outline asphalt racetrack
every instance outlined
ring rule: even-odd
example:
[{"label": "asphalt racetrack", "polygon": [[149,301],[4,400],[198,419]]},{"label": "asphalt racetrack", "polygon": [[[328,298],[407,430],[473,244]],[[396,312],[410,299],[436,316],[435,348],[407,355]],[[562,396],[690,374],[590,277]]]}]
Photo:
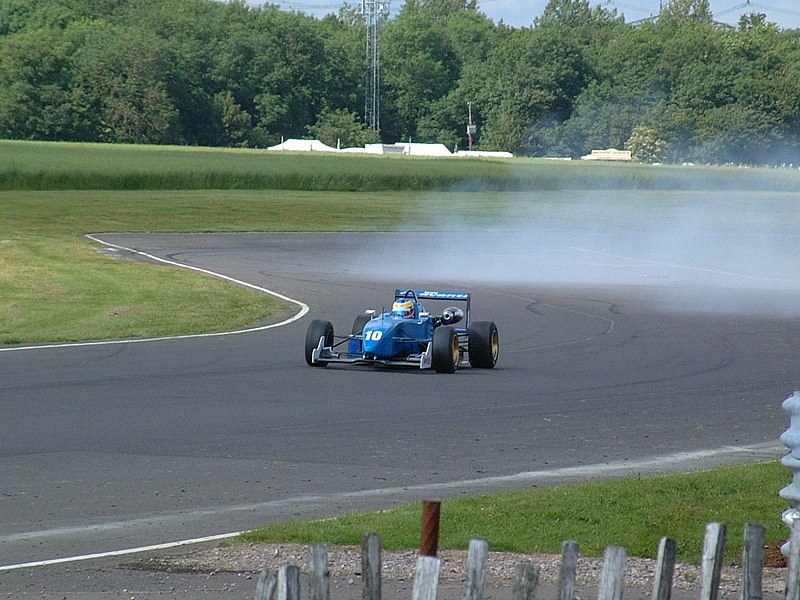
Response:
[{"label": "asphalt racetrack", "polygon": [[[309,315],[282,327],[228,336],[26,349],[0,348],[0,566],[108,552],[240,531],[279,519],[302,518],[497,489],[524,488],[556,481],[654,472],[781,456],[780,437],[790,422],[780,403],[798,386],[797,361],[800,327],[797,279],[707,262],[686,264],[642,254],[632,239],[566,241],[558,233],[534,239],[496,234],[313,234],[98,235],[105,241],[263,286],[309,305]],[[396,286],[472,291],[474,319],[496,321],[501,335],[501,355],[495,370],[462,369],[449,376],[428,371],[342,367],[310,368],[303,360],[303,338],[310,318],[330,319],[339,333],[349,333],[354,317],[367,308],[386,308]],[[292,304],[280,321],[300,311]]]}]

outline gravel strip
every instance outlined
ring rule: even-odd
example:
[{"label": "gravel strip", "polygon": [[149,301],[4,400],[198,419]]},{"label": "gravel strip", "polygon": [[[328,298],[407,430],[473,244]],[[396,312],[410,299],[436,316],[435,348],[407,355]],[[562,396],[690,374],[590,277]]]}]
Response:
[{"label": "gravel strip", "polygon": [[[142,568],[177,571],[257,573],[265,569],[275,571],[282,565],[295,565],[306,573],[308,561],[308,547],[300,544],[250,544],[205,548],[180,555],[148,559],[138,565]],[[501,552],[489,552],[486,581],[488,585],[512,585],[516,566],[520,564],[533,564],[540,566],[540,581],[554,583],[558,581],[560,562],[560,556],[551,554],[521,554]],[[328,563],[331,577],[354,582],[361,577],[361,551],[359,547],[337,546],[328,548]],[[382,551],[382,577],[386,580],[413,581],[418,555],[416,551],[396,552]],[[466,583],[467,550],[442,550],[437,555],[442,560],[439,580],[441,585],[453,585]],[[655,571],[655,560],[629,557],[627,561],[626,586],[639,589],[652,589]],[[578,563],[577,586],[598,586],[602,567],[602,559],[580,557]],[[678,563],[675,568],[673,589],[699,590],[701,578],[700,567]],[[769,567],[764,569],[763,588],[764,593],[783,593],[785,589],[786,569]],[[737,567],[726,567],[723,571],[720,589],[726,596],[740,590],[741,569]]]}]

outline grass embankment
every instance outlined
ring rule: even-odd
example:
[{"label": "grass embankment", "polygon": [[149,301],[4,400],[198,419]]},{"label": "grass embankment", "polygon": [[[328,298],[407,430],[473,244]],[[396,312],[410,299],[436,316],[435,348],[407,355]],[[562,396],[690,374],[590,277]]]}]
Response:
[{"label": "grass embankment", "polygon": [[[764,524],[768,545],[783,542],[788,536],[788,530],[779,519],[786,506],[777,492],[791,481],[791,472],[776,462],[734,466],[693,473],[553,486],[539,489],[445,500],[441,505],[440,547],[444,549],[466,548],[471,538],[485,538],[493,550],[526,553],[544,552],[560,553],[562,541],[573,539],[579,542],[582,555],[600,557],[608,544],[622,545],[633,556],[656,558],[660,538],[666,536],[678,541],[679,561],[700,564],[705,525],[710,522],[723,522],[729,528],[725,555],[728,563],[738,563],[741,559],[744,523]],[[312,521],[280,523],[242,535],[244,542],[288,542],[360,545],[365,532],[381,533],[383,548],[396,550],[418,548],[421,523],[420,503],[379,512],[346,514],[339,517]]]},{"label": "grass embankment", "polygon": [[290,153],[238,149],[0,141],[0,190],[134,190],[259,189],[322,191],[510,191],[599,189],[683,190],[690,189],[769,189],[777,191],[800,191],[800,176],[793,170],[685,167],[603,163],[594,161],[558,161],[523,159],[473,159],[318,153]]}]

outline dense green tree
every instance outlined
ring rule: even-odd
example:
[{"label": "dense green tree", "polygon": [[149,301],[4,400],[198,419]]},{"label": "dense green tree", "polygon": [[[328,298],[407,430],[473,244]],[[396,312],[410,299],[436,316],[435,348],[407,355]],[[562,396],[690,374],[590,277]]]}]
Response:
[{"label": "dense green tree", "polygon": [[275,7],[259,10],[257,23],[259,46],[248,73],[248,83],[256,90],[253,113],[257,145],[266,145],[277,142],[282,135],[286,137],[303,137],[308,125],[315,122],[317,116],[326,105],[318,90],[323,72],[324,43],[317,34],[312,18],[297,14],[282,12]]},{"label": "dense green tree", "polygon": [[631,151],[633,159],[640,162],[653,163],[664,161],[667,157],[668,147],[667,141],[660,137],[658,131],[654,128],[642,126],[636,126],[633,130],[630,137],[624,146]]},{"label": "dense green tree", "polygon": [[485,65],[478,103],[485,108],[486,124],[482,138],[482,147],[516,151],[521,145],[527,131],[543,119],[564,121],[571,114],[574,100],[591,78],[590,70],[579,43],[559,28],[537,28],[529,30],[520,30],[507,35]]},{"label": "dense green tree", "polygon": [[663,8],[659,15],[659,23],[671,27],[678,27],[693,23],[703,23],[709,25],[713,23],[713,15],[710,9],[710,5],[709,0],[670,0]]},{"label": "dense green tree", "polygon": [[168,71],[170,55],[164,50],[161,40],[136,30],[125,30],[110,26],[91,35],[75,58],[72,94],[85,127],[92,131],[96,140],[107,142],[147,143],[159,144],[178,141],[176,129],[177,110],[168,92],[168,86],[162,78]]},{"label": "dense green tree", "polygon": [[376,143],[380,141],[377,133],[367,127],[363,121],[354,113],[345,109],[339,109],[331,111],[324,108],[315,125],[309,126],[309,133],[313,137],[332,147],[362,147],[367,144]]},{"label": "dense green tree", "polygon": [[323,110],[333,108],[345,109],[363,116],[365,100],[365,41],[366,29],[362,19],[348,17],[346,13],[336,17],[330,15],[320,20],[317,32],[324,47],[323,60],[320,71],[320,79],[317,92],[321,99]]},{"label": "dense green tree", "polygon": [[220,125],[215,137],[218,141],[218,145],[235,146],[247,146],[252,119],[251,115],[238,104],[231,91],[227,90],[214,95],[213,102],[214,113],[212,121]]},{"label": "dense green tree", "polygon": [[80,47],[82,34],[79,28],[49,28],[38,30],[26,29],[3,38],[0,44],[0,137],[20,139],[61,140],[74,138],[74,123],[71,96],[71,66],[76,49]]},{"label": "dense green tree", "polygon": [[451,148],[466,148],[469,142],[466,130],[469,116],[468,106],[472,102],[474,123],[480,124],[478,142],[483,124],[482,107],[475,102],[478,97],[483,75],[482,71],[485,58],[495,44],[496,33],[493,22],[477,11],[464,10],[452,13],[442,20],[445,35],[449,46],[455,54],[455,58],[461,74],[455,87],[436,100],[432,101],[426,113],[422,115],[417,126],[417,134],[421,140],[440,142]]},{"label": "dense green tree", "polygon": [[549,0],[541,16],[535,19],[535,25],[539,27],[554,26],[581,27],[594,26],[601,23],[616,22],[621,21],[615,10],[609,10],[599,5],[592,7],[589,0]]},{"label": "dense green tree", "polygon": [[477,11],[477,0],[406,0],[403,10],[410,12],[425,12],[438,19],[445,18],[454,14],[466,11]]},{"label": "dense green tree", "polygon": [[443,23],[428,12],[404,9],[396,20],[386,27],[382,41],[382,66],[383,100],[381,118],[382,131],[390,139],[417,139],[418,126],[423,116],[429,113],[433,104],[446,95],[454,88],[460,73],[460,62],[446,35]]}]

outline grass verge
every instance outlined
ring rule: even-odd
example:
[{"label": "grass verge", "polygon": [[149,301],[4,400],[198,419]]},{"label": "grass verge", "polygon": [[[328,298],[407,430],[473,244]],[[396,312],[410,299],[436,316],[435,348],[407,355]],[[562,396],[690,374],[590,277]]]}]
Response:
[{"label": "grass verge", "polygon": [[[625,546],[630,556],[656,558],[659,539],[665,535],[678,541],[679,561],[700,564],[705,525],[710,522],[722,522],[728,526],[728,540],[725,553],[727,563],[737,563],[741,560],[743,529],[746,522],[764,524],[768,545],[783,542],[789,534],[779,517],[786,506],[777,492],[791,481],[791,473],[777,461],[731,466],[701,472],[561,485],[528,490],[445,500],[441,506],[440,549],[466,549],[471,538],[487,538],[492,550],[525,553],[560,553],[562,541],[573,539],[579,542],[582,555],[600,557],[608,544]],[[388,550],[410,550],[418,548],[422,508],[420,503],[377,512],[349,513],[335,518],[275,524],[241,535],[243,542],[286,542],[360,545],[365,532],[381,533],[383,547]]]},{"label": "grass verge", "polygon": [[59,342],[92,339],[125,339],[222,331],[240,328],[280,314],[287,309],[283,303],[272,297],[187,271],[149,264],[117,260],[103,256],[81,239],[26,238],[0,241],[0,286],[4,290],[0,300],[0,344]]}]

